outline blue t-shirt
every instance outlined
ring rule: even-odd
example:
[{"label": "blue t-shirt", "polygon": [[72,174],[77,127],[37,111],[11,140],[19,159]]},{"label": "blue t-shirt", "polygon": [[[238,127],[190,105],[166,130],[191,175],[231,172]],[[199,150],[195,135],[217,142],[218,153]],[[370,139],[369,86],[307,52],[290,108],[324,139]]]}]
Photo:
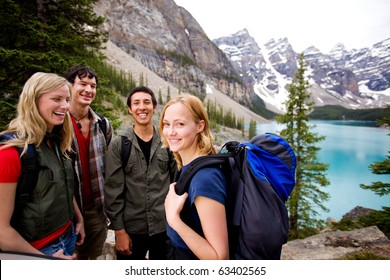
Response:
[{"label": "blue t-shirt", "polygon": [[[181,215],[189,216],[190,225],[189,226],[199,234],[203,236],[200,220],[194,203],[196,197],[201,196],[209,198],[219,202],[225,205],[227,196],[226,181],[223,173],[221,169],[213,167],[208,167],[200,170],[194,175],[190,183],[188,193],[188,197],[182,210]],[[177,233],[167,224],[167,233],[174,248],[189,249],[188,247]],[[186,166],[182,167],[182,175],[187,167]],[[184,221],[188,224],[187,220]]]}]

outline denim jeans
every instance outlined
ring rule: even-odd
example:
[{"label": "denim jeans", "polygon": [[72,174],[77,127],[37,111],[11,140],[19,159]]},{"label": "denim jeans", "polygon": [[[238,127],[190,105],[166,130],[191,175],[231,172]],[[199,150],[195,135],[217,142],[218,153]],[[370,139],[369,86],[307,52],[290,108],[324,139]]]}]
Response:
[{"label": "denim jeans", "polygon": [[75,244],[77,240],[77,236],[75,233],[74,227],[75,226],[71,225],[71,229],[66,231],[64,233],[54,240],[47,245],[40,249],[40,251],[46,255],[51,255],[58,251],[62,249],[64,250],[64,255],[66,255],[71,256],[74,252],[75,248]]}]

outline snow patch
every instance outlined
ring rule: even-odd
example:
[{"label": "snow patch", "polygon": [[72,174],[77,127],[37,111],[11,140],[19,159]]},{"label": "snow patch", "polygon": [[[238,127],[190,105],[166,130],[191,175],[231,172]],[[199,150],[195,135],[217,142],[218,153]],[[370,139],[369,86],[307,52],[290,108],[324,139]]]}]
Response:
[{"label": "snow patch", "polygon": [[212,94],[213,92],[213,91],[210,85],[208,84],[206,84],[206,94]]}]

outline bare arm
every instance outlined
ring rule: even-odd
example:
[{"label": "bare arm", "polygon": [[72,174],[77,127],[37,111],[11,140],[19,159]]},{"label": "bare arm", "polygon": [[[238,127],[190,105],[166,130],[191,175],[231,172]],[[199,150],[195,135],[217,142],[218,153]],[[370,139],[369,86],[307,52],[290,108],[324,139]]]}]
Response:
[{"label": "bare arm", "polygon": [[[44,255],[43,253],[36,249],[32,246],[12,227],[10,223],[14,210],[15,204],[14,206],[16,191],[17,183],[16,182],[12,183],[0,183],[0,249],[5,250],[11,251],[31,253],[33,254]],[[52,255],[59,258],[68,259],[75,259],[77,255],[71,256],[65,256],[62,249]]]},{"label": "bare arm", "polygon": [[13,183],[0,183],[0,249],[5,250],[23,252],[38,254],[43,254],[38,250],[32,246],[12,227],[10,223],[14,210],[14,205],[15,199],[17,182]]},{"label": "bare arm", "polygon": [[171,184],[165,203],[167,218],[169,224],[180,236],[194,254],[200,259],[228,259],[229,255],[228,250],[228,241],[226,217],[225,209],[224,205],[214,200],[204,197],[196,197],[195,203],[200,219],[205,238],[204,238],[198,234],[181,220],[180,216],[180,212],[188,195],[187,193],[181,196],[177,195],[174,190],[174,184]]}]

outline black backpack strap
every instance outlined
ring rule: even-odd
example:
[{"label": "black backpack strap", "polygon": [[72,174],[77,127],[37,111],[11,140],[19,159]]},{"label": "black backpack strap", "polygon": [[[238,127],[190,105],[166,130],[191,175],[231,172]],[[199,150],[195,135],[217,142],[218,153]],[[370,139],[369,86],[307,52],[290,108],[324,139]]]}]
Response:
[{"label": "black backpack strap", "polygon": [[220,166],[228,162],[228,160],[232,155],[228,153],[223,154],[218,154],[203,156],[197,158],[192,161],[186,168],[186,169],[180,176],[175,187],[175,190],[178,195],[182,195],[184,193],[188,191],[189,184],[192,178],[197,171],[205,167],[214,166]]},{"label": "black backpack strap", "polygon": [[39,172],[39,162],[38,155],[35,149],[34,145],[29,145],[27,152],[21,158],[22,173],[18,180],[19,196],[19,201],[21,204],[28,202],[37,184]]},{"label": "black backpack strap", "polygon": [[[28,146],[27,152],[22,155],[20,159],[21,161],[21,173],[18,180],[17,187],[16,198],[15,202],[23,204],[29,201],[34,190],[37,184],[39,173],[40,166],[39,161],[39,157],[34,145],[30,144]],[[9,140],[14,138],[14,134],[8,133],[10,134],[2,134],[0,139],[4,139]],[[20,147],[15,147],[20,155],[23,149]]]},{"label": "black backpack strap", "polygon": [[124,172],[128,161],[130,156],[132,146],[132,142],[129,140],[127,136],[123,136],[122,134],[121,139],[121,146],[122,148],[121,157],[123,172]]},{"label": "black backpack strap", "polygon": [[106,137],[107,135],[107,122],[105,117],[99,113],[97,112],[95,112],[99,117],[98,123],[100,127],[100,128],[104,134]]}]

